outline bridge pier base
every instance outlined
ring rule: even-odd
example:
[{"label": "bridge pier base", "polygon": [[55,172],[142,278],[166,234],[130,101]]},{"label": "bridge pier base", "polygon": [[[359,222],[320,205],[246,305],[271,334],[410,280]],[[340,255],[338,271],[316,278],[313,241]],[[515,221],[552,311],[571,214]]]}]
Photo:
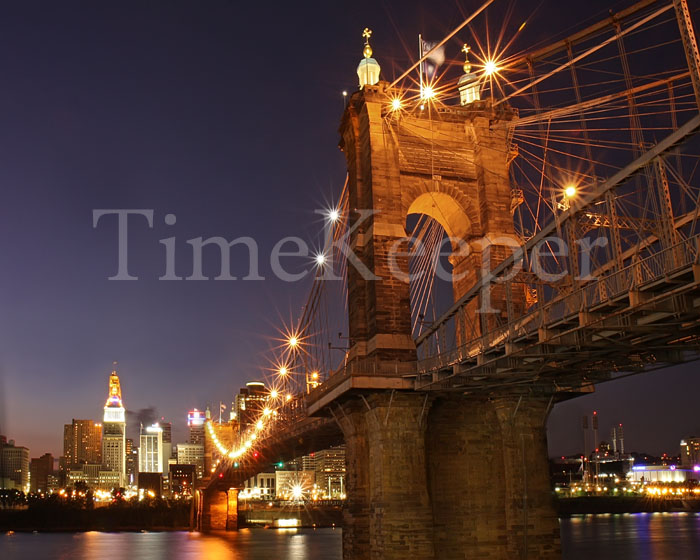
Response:
[{"label": "bridge pier base", "polygon": [[559,525],[550,484],[545,425],[549,400],[537,398],[475,398],[453,395],[426,398],[423,393],[374,393],[345,403],[337,417],[345,435],[348,479],[343,540],[343,556],[345,560],[371,559],[432,560],[462,559],[466,558],[552,560],[560,558]]},{"label": "bridge pier base", "polygon": [[559,525],[550,483],[545,424],[549,399],[516,398],[475,399],[455,396],[436,399],[431,407],[426,442],[428,468],[435,527],[436,558],[474,558],[551,560],[560,558]]},{"label": "bridge pier base", "polygon": [[196,528],[202,532],[217,531],[238,531],[238,495],[239,491],[236,487],[225,490],[214,488],[198,492],[195,502],[197,520]]},{"label": "bridge pier base", "polygon": [[343,559],[434,560],[432,514],[428,492],[425,458],[425,419],[421,422],[424,400],[423,395],[400,393],[377,393],[351,403],[341,422],[346,439],[347,467],[348,476],[347,487],[348,501],[346,506],[343,539]]}]

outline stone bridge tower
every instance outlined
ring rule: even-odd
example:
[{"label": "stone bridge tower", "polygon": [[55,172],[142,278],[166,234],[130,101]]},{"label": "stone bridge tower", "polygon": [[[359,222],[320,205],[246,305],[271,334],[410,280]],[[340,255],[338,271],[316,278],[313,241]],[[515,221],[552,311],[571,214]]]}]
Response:
[{"label": "stone bridge tower", "polygon": [[[416,359],[416,347],[411,335],[409,284],[395,274],[397,267],[406,272],[406,215],[424,213],[438,221],[452,239],[453,291],[456,300],[478,282],[488,256],[492,269],[519,244],[512,224],[507,122],[517,117],[505,102],[495,107],[472,90],[465,105],[445,106],[427,101],[422,110],[396,110],[401,93],[378,79],[379,68],[366,41],[365,58],[358,69],[361,88],[349,98],[340,127],[342,149],[347,159],[351,233],[350,246],[362,265],[348,264],[350,350],[348,356],[350,381],[315,406],[317,410],[330,410],[341,425],[347,444],[348,494],[344,532],[344,559],[394,559],[511,558],[551,559],[559,557],[558,525],[550,490],[545,427],[550,397],[495,392],[481,397],[417,392],[405,374]],[[464,326],[459,338],[470,340],[499,318],[499,313],[476,314],[480,301],[474,301],[470,331]],[[493,288],[490,307],[503,307],[505,294]],[[525,298],[513,297],[516,306]]]}]

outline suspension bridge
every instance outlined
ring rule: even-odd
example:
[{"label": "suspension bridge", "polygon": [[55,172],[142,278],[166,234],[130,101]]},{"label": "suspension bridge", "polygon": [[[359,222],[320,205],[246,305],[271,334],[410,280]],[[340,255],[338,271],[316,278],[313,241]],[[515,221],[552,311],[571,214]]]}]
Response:
[{"label": "suspension bridge", "polygon": [[[274,463],[345,442],[347,457],[347,496],[343,532],[343,558],[560,558],[559,531],[548,479],[546,419],[554,403],[593,391],[596,384],[700,358],[700,184],[697,177],[700,160],[700,57],[687,0],[644,0],[582,28],[519,52],[511,52],[518,32],[489,43],[474,30],[494,0],[490,0],[392,82],[383,80],[366,29],[359,89],[348,97],[340,126],[340,146],[347,160],[347,177],[337,204],[328,210],[310,293],[298,319],[283,335],[266,398],[248,430],[224,437],[212,421],[206,426],[215,457],[206,486],[197,492],[193,523],[202,530],[237,528],[237,491],[243,481]],[[470,38],[464,60],[453,60],[428,75],[422,65],[434,54],[463,36]]]}]

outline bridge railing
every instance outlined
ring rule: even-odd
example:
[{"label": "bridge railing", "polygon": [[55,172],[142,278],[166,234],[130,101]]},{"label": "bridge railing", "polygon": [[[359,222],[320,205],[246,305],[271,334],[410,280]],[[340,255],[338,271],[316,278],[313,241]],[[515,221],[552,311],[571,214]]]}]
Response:
[{"label": "bridge railing", "polygon": [[[651,284],[688,269],[691,265],[700,262],[700,235],[696,235],[643,258],[633,258],[631,264],[620,270],[613,270],[604,275],[594,277],[575,289],[555,295],[551,300],[535,305],[519,315],[505,318],[497,322],[495,327],[472,339],[459,344],[459,330],[464,328],[464,315],[468,303],[435,331],[434,335],[423,340],[418,346],[419,357],[416,370],[421,374],[448,368],[487,353],[492,349],[528,336],[536,336],[539,329],[551,327],[568,320],[577,323],[579,311],[592,311],[609,303],[627,297],[628,292],[642,289]],[[512,282],[511,288],[519,284]]]}]

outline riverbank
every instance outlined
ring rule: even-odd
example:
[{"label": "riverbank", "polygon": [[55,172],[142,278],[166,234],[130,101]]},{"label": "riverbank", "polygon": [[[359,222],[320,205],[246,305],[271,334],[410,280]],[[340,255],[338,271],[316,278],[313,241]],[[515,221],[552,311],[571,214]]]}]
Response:
[{"label": "riverbank", "polygon": [[571,498],[558,498],[557,505],[560,517],[584,514],[604,514],[686,512],[700,512],[700,499],[677,499],[665,498],[629,497],[588,496]]},{"label": "riverbank", "polygon": [[161,531],[188,530],[190,526],[190,503],[172,503],[161,501],[128,503],[120,502],[105,507],[93,508],[80,508],[69,503],[51,502],[37,502],[26,509],[0,509],[0,530],[21,532],[32,531],[68,532],[97,531]]}]

